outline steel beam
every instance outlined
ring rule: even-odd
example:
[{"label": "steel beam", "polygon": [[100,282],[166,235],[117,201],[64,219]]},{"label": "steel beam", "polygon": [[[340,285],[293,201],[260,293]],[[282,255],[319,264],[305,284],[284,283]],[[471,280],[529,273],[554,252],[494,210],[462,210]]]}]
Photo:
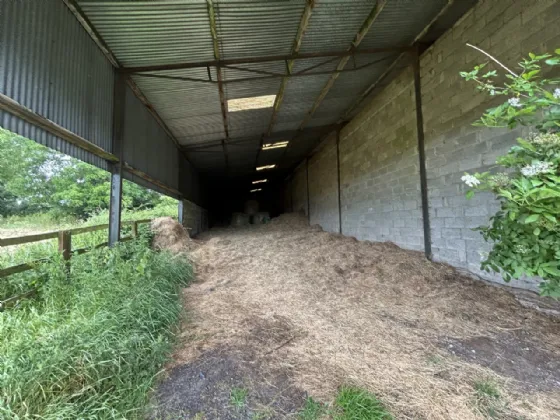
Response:
[{"label": "steel beam", "polygon": [[[291,51],[291,55],[297,55],[299,51],[306,29],[307,29],[312,12],[315,5],[315,0],[307,0],[305,8],[301,18],[297,33]],[[283,78],[273,106],[273,110],[266,135],[270,135],[276,120],[277,114],[283,99],[285,89],[293,68],[295,60],[288,60],[286,66],[287,73]]]},{"label": "steel beam", "polygon": [[[251,73],[255,73],[264,74],[261,76],[245,77],[228,80],[221,80],[222,85],[239,83],[269,79],[282,78],[303,77],[321,75],[330,75],[337,73],[354,72],[390,59],[385,57],[357,67],[340,70],[334,70],[310,72],[308,71],[325,63],[321,63],[296,73],[276,73],[255,71],[252,69],[239,69],[239,71],[243,71]],[[219,84],[219,81],[215,81],[208,79],[198,79],[190,77],[180,76],[174,76],[163,74],[158,74],[136,73],[136,77],[186,81],[207,84]],[[222,68],[232,68],[229,66],[227,67],[219,67]],[[281,94],[279,93],[277,97]]]},{"label": "steel beam", "polygon": [[[229,162],[227,146],[226,144],[229,139],[228,118],[227,102],[226,101],[223,85],[223,75],[221,66],[217,66],[217,79],[221,110],[225,136],[225,139],[221,142],[224,155],[226,170],[226,175],[228,172]],[[213,47],[214,57],[218,62],[220,59],[220,52],[217,32],[216,17],[213,2],[212,0],[207,0],[209,23],[210,21],[210,29],[213,42]]]},{"label": "steel beam", "polygon": [[418,45],[416,51],[413,55],[412,68],[413,66],[414,80],[415,103],[416,109],[417,133],[419,160],[419,169],[421,192],[422,211],[424,238],[425,255],[428,260],[432,259],[430,222],[429,213],[428,190],[425,160],[424,128],[422,106],[421,80],[420,69],[420,54]]},{"label": "steel beam", "polygon": [[[343,70],[350,58],[352,54],[342,57],[335,70],[321,91],[318,97],[300,125],[300,131],[307,124],[326,96],[334,84],[339,75],[339,72]],[[353,42],[347,50],[350,54],[357,48],[369,30],[384,8],[388,0],[378,0],[358,32],[355,36]]]},{"label": "steel beam", "polygon": [[411,46],[394,46],[396,47],[378,48],[364,48],[356,50],[333,51],[304,53],[299,53],[295,55],[282,55],[260,56],[240,58],[192,62],[186,62],[170,64],[154,65],[130,67],[122,67],[118,70],[125,73],[135,73],[184,69],[210,67],[222,67],[230,65],[246,64],[261,63],[277,61],[285,61],[314,58],[339,57],[348,57],[354,55],[359,55],[392,52],[405,52],[411,50]]},{"label": "steel beam", "polygon": [[126,76],[122,74],[116,73],[115,77],[113,103],[113,120],[112,143],[112,151],[119,159],[119,161],[110,165],[111,181],[109,211],[109,246],[114,246],[120,239],[122,200],[122,182],[123,160],[124,149],[123,145],[124,141],[124,123],[126,104]]},{"label": "steel beam", "polygon": [[25,107],[11,98],[1,93],[0,94],[0,110],[3,110],[17,117],[54,135],[63,139],[76,146],[110,162],[118,162],[118,157],[113,154],[90,142],[84,138],[72,132],[52,121],[36,113],[30,109]]}]

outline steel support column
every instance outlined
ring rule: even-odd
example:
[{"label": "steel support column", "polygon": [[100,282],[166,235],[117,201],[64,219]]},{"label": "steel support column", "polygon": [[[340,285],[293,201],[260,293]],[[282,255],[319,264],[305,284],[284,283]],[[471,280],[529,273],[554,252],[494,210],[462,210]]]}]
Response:
[{"label": "steel support column", "polygon": [[119,158],[119,162],[111,164],[110,168],[111,176],[111,183],[109,213],[109,246],[115,245],[120,239],[122,200],[122,182],[123,160],[124,123],[126,90],[126,77],[121,73],[116,73],[114,86],[113,111],[112,153]]},{"label": "steel support column", "polygon": [[339,150],[340,132],[340,127],[336,133],[336,148],[337,170],[337,182],[338,200],[338,204],[339,226],[339,233],[342,234],[342,221],[341,204],[341,200],[340,169],[340,154]]},{"label": "steel support column", "polygon": [[308,221],[310,224],[310,203],[309,184],[309,158],[307,158],[306,161],[306,182],[307,202],[307,211]]},{"label": "steel support column", "polygon": [[184,207],[184,201],[181,199],[179,199],[178,202],[178,222],[182,225],[183,225]]},{"label": "steel support column", "polygon": [[428,191],[426,167],[425,162],[424,129],[422,106],[421,79],[420,70],[420,55],[419,46],[417,45],[415,50],[412,54],[412,62],[414,77],[414,83],[417,129],[417,134],[419,158],[419,169],[421,192],[424,244],[426,259],[432,260],[431,237],[429,210]]}]

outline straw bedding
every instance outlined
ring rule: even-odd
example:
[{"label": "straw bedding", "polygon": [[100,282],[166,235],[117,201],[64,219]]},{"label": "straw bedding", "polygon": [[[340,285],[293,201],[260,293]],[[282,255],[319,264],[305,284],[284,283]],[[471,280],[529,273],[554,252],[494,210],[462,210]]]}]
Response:
[{"label": "straw bedding", "polygon": [[420,253],[404,250],[390,243],[371,243],[321,231],[319,227],[310,227],[300,214],[286,214],[266,225],[210,231],[199,237],[201,244],[189,254],[196,263],[197,282],[183,292],[190,321],[183,326],[183,342],[175,357],[175,366],[190,363],[215,348],[250,349],[246,356],[273,371],[284,371],[292,380],[294,386],[325,402],[330,401],[341,384],[350,383],[364,387],[378,395],[399,419],[467,419],[483,418],[488,415],[475,388],[479,381],[496,383],[501,395],[491,411],[496,418],[560,419],[560,326],[558,321],[521,306],[509,292],[459,275],[451,267],[426,261]]}]

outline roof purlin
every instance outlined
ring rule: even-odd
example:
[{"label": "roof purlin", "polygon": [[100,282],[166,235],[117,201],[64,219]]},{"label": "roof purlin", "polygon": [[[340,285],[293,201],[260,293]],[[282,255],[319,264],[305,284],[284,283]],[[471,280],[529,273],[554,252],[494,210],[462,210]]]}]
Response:
[{"label": "roof purlin", "polygon": [[[296,56],[298,53],[306,30],[309,23],[312,12],[315,5],[315,0],[307,0],[306,4],[294,42],[291,53]],[[282,80],[280,88],[276,97],[267,133],[267,136],[271,134],[276,118],[278,109],[280,108],[282,102],[285,89],[293,68],[295,60],[291,59],[286,62],[287,74]]]},{"label": "roof purlin", "polygon": [[[228,121],[227,114],[227,106],[223,86],[223,76],[222,69],[219,65],[217,68],[217,78],[219,95],[224,128],[225,138],[221,141],[224,154],[225,164],[227,174],[229,165],[228,152],[226,143],[229,139]],[[220,60],[220,55],[217,32],[214,6],[212,0],[207,0],[211,33],[213,41],[214,57],[216,60]]]}]

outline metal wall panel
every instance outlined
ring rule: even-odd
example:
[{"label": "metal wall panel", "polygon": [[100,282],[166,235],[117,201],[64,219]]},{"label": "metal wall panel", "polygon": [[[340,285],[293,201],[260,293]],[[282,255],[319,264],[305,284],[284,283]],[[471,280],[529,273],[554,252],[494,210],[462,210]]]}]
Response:
[{"label": "metal wall panel", "polygon": [[[25,106],[106,150],[111,151],[113,84],[113,68],[80,24],[60,0],[43,0],[39,1],[0,1],[0,91]],[[107,170],[107,162],[8,113],[0,111],[0,122],[1,126],[56,150]]]},{"label": "metal wall panel", "polygon": [[155,121],[145,106],[144,106],[127,86],[126,96],[124,130],[124,161],[170,187],[178,189],[178,150],[161,126]]}]

